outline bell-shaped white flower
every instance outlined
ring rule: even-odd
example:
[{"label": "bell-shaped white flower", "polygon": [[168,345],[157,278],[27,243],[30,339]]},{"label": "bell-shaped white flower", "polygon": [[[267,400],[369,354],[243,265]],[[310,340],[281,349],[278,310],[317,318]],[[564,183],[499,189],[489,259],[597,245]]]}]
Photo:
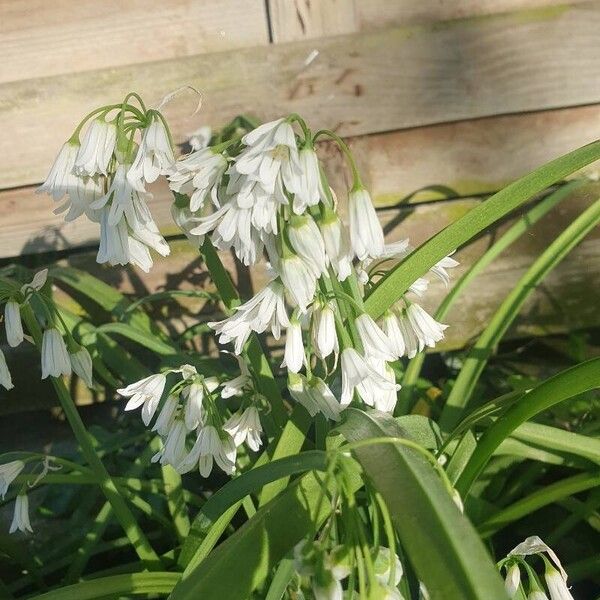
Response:
[{"label": "bell-shaped white flower", "polygon": [[195,381],[188,386],[184,388],[182,394],[185,400],[184,417],[186,426],[191,432],[199,426],[203,424],[204,413],[203,404],[206,390],[211,393],[217,389],[219,385],[219,380],[215,377],[208,377],[200,381]]},{"label": "bell-shaped white flower", "polygon": [[368,404],[383,412],[393,413],[397,400],[397,392],[401,386],[397,384],[395,374],[393,370],[386,361],[376,358],[368,358],[367,361],[374,371],[390,384],[386,389],[382,389],[377,393],[367,398],[363,396],[363,400]]},{"label": "bell-shaped white flower", "polygon": [[169,464],[175,468],[184,460],[187,454],[185,442],[188,431],[183,420],[179,418],[175,418],[171,422],[161,449],[152,457],[151,462],[159,462],[163,465]]},{"label": "bell-shaped white flower", "polygon": [[49,376],[58,377],[71,374],[71,365],[66,345],[62,336],[56,328],[52,327],[45,330],[43,334],[41,356],[42,380]]},{"label": "bell-shaped white flower", "polygon": [[223,428],[232,438],[236,447],[238,447],[245,442],[252,451],[257,452],[262,444],[261,435],[263,431],[260,421],[259,413],[256,407],[250,406],[242,412],[238,411],[229,418],[223,426]]},{"label": "bell-shaped white flower", "polygon": [[301,323],[297,319],[292,318],[286,332],[286,338],[284,354],[284,359],[281,366],[286,368],[293,373],[298,373],[303,367],[305,360],[305,350],[302,335]]},{"label": "bell-shaped white flower", "polygon": [[293,203],[293,211],[297,214],[301,214],[305,212],[307,208],[318,204],[322,196],[322,190],[318,158],[313,148],[308,146],[301,149],[298,156],[299,164],[299,176],[296,181],[294,198]]},{"label": "bell-shaped white flower", "polygon": [[375,576],[378,582],[383,585],[390,583],[390,578],[392,567],[392,560],[394,563],[394,578],[392,582],[393,587],[399,584],[403,574],[403,567],[397,555],[393,555],[389,548],[382,546],[378,546],[377,553],[374,563]]},{"label": "bell-shaped white flower", "polygon": [[232,438],[228,433],[222,432],[221,435],[213,425],[206,425],[198,430],[197,439],[192,449],[188,455],[176,468],[178,472],[183,473],[188,472],[198,464],[200,475],[207,478],[211,473],[214,461],[226,473],[230,475],[235,471],[236,447]]},{"label": "bell-shaped white flower", "polygon": [[293,398],[307,410],[312,417],[320,412],[330,419],[335,421],[339,420],[342,407],[324,381],[317,377],[312,377],[310,381],[303,374],[288,373],[288,389]]},{"label": "bell-shaped white flower", "polygon": [[152,183],[162,174],[167,174],[171,169],[175,160],[168,131],[162,118],[156,111],[148,111],[150,115],[150,123],[144,131],[136,156],[127,174],[128,181],[133,188],[140,192],[145,190],[144,182]]},{"label": "bell-shaped white flower", "polygon": [[5,322],[7,341],[10,347],[16,347],[23,341],[24,336],[21,319],[19,303],[13,300],[8,300],[5,306]]},{"label": "bell-shaped white flower", "polygon": [[419,342],[419,352],[425,347],[434,348],[435,344],[444,338],[444,330],[449,326],[438,322],[432,317],[419,305],[415,303],[411,303],[408,307],[406,313],[408,321],[413,331]]},{"label": "bell-shaped white flower", "polygon": [[79,178],[73,172],[76,158],[80,149],[80,145],[69,141],[62,146],[55,160],[45,181],[36,191],[38,193],[46,193],[52,196],[55,201],[59,200],[66,194],[78,185]]},{"label": "bell-shaped white flower", "polygon": [[386,336],[390,343],[390,351],[397,357],[403,357],[406,351],[406,344],[397,315],[391,310],[387,310],[383,317],[382,324],[382,330]]},{"label": "bell-shaped white flower", "polygon": [[76,157],[73,170],[75,174],[81,177],[88,176],[92,176],[98,174],[107,175],[107,169],[114,152],[116,143],[117,129],[115,124],[111,122],[107,122],[103,117],[99,117],[92,120],[87,129]]},{"label": "bell-shaped white flower", "polygon": [[514,598],[519,588],[521,580],[521,572],[518,563],[512,563],[507,570],[504,582],[505,589],[509,597],[510,598]]},{"label": "bell-shaped white flower", "polygon": [[10,390],[14,387],[11,375],[7,365],[5,355],[0,348],[0,383],[6,390]]},{"label": "bell-shaped white flower", "polygon": [[212,128],[206,125],[200,127],[189,135],[188,142],[194,151],[200,150],[206,148],[209,144],[211,140],[212,134]]},{"label": "bell-shaped white flower", "polygon": [[344,406],[348,405],[352,400],[354,390],[356,390],[364,402],[371,406],[375,406],[378,401],[379,397],[393,390],[397,390],[398,386],[390,381],[380,374],[353,348],[347,348],[342,351],[341,356],[342,389],[340,403]]},{"label": "bell-shaped white flower", "polygon": [[544,576],[551,600],[574,600],[574,599],[567,585],[567,580],[560,571],[559,571],[546,559],[544,559],[545,565],[545,572]]},{"label": "bell-shaped white flower", "polygon": [[317,278],[327,273],[327,257],[325,251],[325,245],[318,227],[314,220],[308,215],[293,215],[290,220],[290,225],[287,230],[288,237],[294,250],[312,269],[314,274]]},{"label": "bell-shaped white flower", "polygon": [[24,462],[20,460],[17,460],[6,463],[0,465],[0,496],[4,499],[9,487],[16,477],[21,473],[25,466]]},{"label": "bell-shaped white flower", "polygon": [[300,312],[306,312],[308,306],[312,301],[316,292],[317,278],[312,269],[302,258],[295,254],[291,253],[283,256],[280,262],[279,272],[284,285],[289,296],[295,305],[299,308]]},{"label": "bell-shaped white flower", "polygon": [[34,533],[30,523],[29,512],[29,505],[28,496],[25,494],[18,494],[15,500],[14,513],[9,531],[10,535],[18,530],[24,533]]},{"label": "bell-shaped white flower", "polygon": [[384,249],[384,236],[383,231],[370,197],[369,193],[362,186],[352,189],[349,195],[349,223],[351,244],[355,254],[360,261],[368,257],[375,258],[380,257]]},{"label": "bell-shaped white flower", "polygon": [[457,267],[460,263],[450,256],[455,253],[453,251],[452,253],[436,263],[430,270],[436,276],[447,286],[449,283],[450,278],[447,269],[451,269]]},{"label": "bell-shaped white flower", "polygon": [[312,584],[312,589],[315,600],[343,600],[343,588],[341,582],[332,577],[326,582],[320,583],[313,579]]},{"label": "bell-shaped white flower", "polygon": [[204,206],[206,199],[209,195],[215,207],[219,208],[218,187],[229,163],[224,155],[219,152],[213,152],[210,147],[190,154],[184,158],[177,161],[168,177],[170,182],[169,186],[171,190],[190,196],[190,210],[193,214]]},{"label": "bell-shaped white flower", "polygon": [[338,352],[338,341],[335,326],[335,316],[334,311],[330,302],[316,302],[313,307],[312,322],[311,330],[312,344],[315,353],[319,358],[324,359],[329,356],[332,352]]},{"label": "bell-shaped white flower", "polygon": [[269,328],[275,339],[280,339],[281,329],[289,327],[289,321],[285,305],[283,285],[277,280],[272,280],[267,286],[247,302],[237,307],[233,315],[219,322],[209,322],[208,325],[213,328],[219,337],[219,341],[222,345],[233,341],[235,354],[240,354],[251,332],[262,333]]},{"label": "bell-shaped white flower", "polygon": [[386,335],[370,316],[366,312],[356,317],[355,324],[359,337],[363,346],[365,356],[388,361],[393,361],[400,356],[392,352],[392,344]]},{"label": "bell-shaped white flower", "polygon": [[339,281],[344,281],[351,273],[353,255],[348,233],[345,227],[337,215],[333,210],[327,210],[325,215],[319,223],[319,227],[322,235],[328,260],[337,276]]},{"label": "bell-shaped white flower", "polygon": [[175,419],[179,405],[178,398],[174,395],[169,395],[165,401],[158,416],[155,424],[151,430],[156,432],[163,437],[168,434]]},{"label": "bell-shaped white flower", "polygon": [[222,383],[221,396],[224,399],[236,396],[241,396],[247,388],[251,387],[252,383],[250,372],[245,361],[236,356],[236,357],[241,374],[231,380],[226,381]]},{"label": "bell-shaped white flower", "polygon": [[137,409],[142,405],[142,420],[147,427],[155,413],[166,384],[166,376],[161,373],[150,376],[131,384],[124,388],[117,389],[118,393],[123,396],[129,398],[124,410],[128,411]]},{"label": "bell-shaped white flower", "polygon": [[89,389],[93,387],[93,366],[92,359],[88,350],[84,346],[80,346],[75,352],[70,352],[69,355],[71,366],[73,371],[86,385]]}]

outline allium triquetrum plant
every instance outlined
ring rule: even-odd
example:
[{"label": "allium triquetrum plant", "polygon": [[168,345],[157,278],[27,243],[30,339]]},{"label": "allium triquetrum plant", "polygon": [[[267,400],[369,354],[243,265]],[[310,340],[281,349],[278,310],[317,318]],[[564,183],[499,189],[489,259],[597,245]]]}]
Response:
[{"label": "allium triquetrum plant", "polygon": [[[122,102],[100,107],[85,117],[62,147],[40,191],[52,195],[66,221],[88,219],[99,225],[98,262],[115,266],[131,264],[149,272],[157,255],[168,256],[170,249],[152,215],[149,185],[165,177],[173,194],[172,217],[201,255],[216,291],[189,291],[219,306],[224,315],[174,338],[150,318],[143,305],[187,292],[167,291],[131,304],[120,293],[85,273],[57,267],[35,273],[17,268],[4,269],[0,283],[8,343],[12,348],[31,341],[40,350],[42,378],[50,378],[82,453],[70,458],[17,451],[5,455],[0,470],[0,493],[15,499],[11,532],[43,532],[42,512],[30,513],[29,497],[57,483],[100,490],[105,501],[78,505],[70,534],[54,548],[40,550],[28,563],[16,553],[10,558],[27,573],[7,584],[7,594],[50,599],[163,596],[174,598],[456,599],[571,598],[567,575],[555,553],[535,533],[511,552],[498,555],[492,534],[528,511],[598,484],[599,440],[526,421],[559,402],[599,386],[600,359],[583,362],[533,387],[497,398],[472,398],[486,362],[533,288],[600,220],[600,202],[593,203],[548,247],[509,294],[474,346],[435,419],[411,415],[424,352],[444,339],[447,311],[479,271],[582,182],[566,183],[532,206],[458,281],[434,316],[420,305],[433,278],[450,284],[456,249],[537,194],[600,157],[599,141],[542,167],[498,193],[416,249],[405,238],[388,243],[348,145],[330,130],[313,131],[297,113],[260,125],[240,116],[217,134],[197,136],[191,153],[178,157],[165,116],[131,92]],[[557,482],[551,494],[493,504],[486,499],[485,482],[498,464],[494,453],[515,431],[549,450],[577,457],[579,474]],[[116,390],[136,419],[117,418],[114,432],[99,437],[86,429],[63,378],[73,373],[94,392],[102,384]],[[339,146],[353,181],[343,198],[336,198],[314,146],[323,139]],[[251,297],[241,299],[217,251],[232,251],[243,266],[263,268],[266,283]],[[211,331],[221,355],[199,353],[193,337]],[[49,280],[66,289],[82,309],[77,313],[57,301]],[[9,390],[13,383],[4,355],[0,355],[0,383]],[[265,349],[268,339],[281,340],[283,356]],[[86,309],[91,303],[105,311],[102,324]],[[94,557],[109,552],[100,570]]]}]

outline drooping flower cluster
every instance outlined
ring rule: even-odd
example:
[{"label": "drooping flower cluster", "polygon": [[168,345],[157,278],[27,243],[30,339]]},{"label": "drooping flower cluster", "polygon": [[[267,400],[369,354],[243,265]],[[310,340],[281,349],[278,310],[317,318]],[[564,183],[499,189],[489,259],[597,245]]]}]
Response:
[{"label": "drooping flower cluster", "polygon": [[[149,426],[158,410],[152,430],[162,438],[162,449],[151,459],[164,465],[168,464],[183,474],[197,468],[203,477],[210,476],[214,462],[226,473],[231,475],[235,470],[237,450],[244,442],[253,451],[260,449],[262,429],[258,408],[252,400],[252,380],[244,363],[240,362],[241,374],[232,380],[221,382],[215,377],[205,377],[199,374],[194,366],[188,365],[149,376],[117,391],[129,399],[125,407],[126,411],[140,408],[144,425]],[[240,408],[225,421],[216,404],[218,394],[223,399],[244,396]],[[178,379],[163,399],[169,375]],[[196,437],[190,444],[189,436]]]},{"label": "drooping flower cluster", "polygon": [[[152,196],[146,190],[145,185],[170,172],[175,161],[170,136],[162,115],[156,110],[142,111],[127,103],[127,97],[123,104],[104,107],[95,111],[82,122],[73,135],[62,147],[45,181],[38,191],[51,194],[55,201],[66,200],[55,212],[66,212],[65,221],[72,221],[83,215],[100,225],[100,243],[96,261],[113,265],[135,264],[147,272],[153,264],[150,248],[164,256],[169,255],[169,248],[153,219],[147,204]],[[81,141],[78,133],[90,117],[94,117],[89,123]],[[139,144],[134,140],[138,130],[142,134]]]},{"label": "drooping flower cluster", "polygon": [[[42,378],[67,376],[74,372],[89,387],[93,387],[93,367],[91,357],[87,349],[76,342],[69,331],[65,329],[66,341],[56,323],[64,326],[57,316],[58,310],[50,298],[40,293],[46,284],[48,272],[45,268],[35,274],[32,281],[21,286],[15,282],[5,279],[5,292],[3,290],[5,331],[8,345],[12,348],[19,346],[24,340],[32,341],[32,338],[24,333],[21,310],[24,306],[28,305],[35,294],[45,310],[41,315],[32,314],[43,327],[41,347],[41,374]],[[9,390],[13,388],[12,378],[3,352],[0,349],[0,385]]]},{"label": "drooping flower cluster", "polygon": [[[499,567],[505,571],[505,588],[509,598],[527,597],[528,600],[548,600],[547,589],[550,600],[573,600],[573,597],[567,585],[567,575],[556,553],[537,536],[531,536],[518,545],[499,563]],[[537,556],[541,558],[544,564],[544,574],[545,586],[535,571],[528,563],[526,559],[532,556]],[[525,584],[522,577],[523,570],[527,578],[527,583]]]}]

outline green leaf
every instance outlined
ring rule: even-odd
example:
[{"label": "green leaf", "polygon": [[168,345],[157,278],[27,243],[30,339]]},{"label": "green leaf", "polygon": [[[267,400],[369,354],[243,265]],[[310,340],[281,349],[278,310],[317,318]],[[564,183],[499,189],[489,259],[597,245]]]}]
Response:
[{"label": "green leaf", "polygon": [[165,595],[169,594],[181,576],[179,573],[159,572],[151,573],[133,573],[100,578],[60,588],[31,598],[31,600],[88,600],[103,599],[113,596],[158,594]]},{"label": "green leaf", "polygon": [[180,565],[194,565],[199,563],[197,552],[209,528],[223,516],[225,512],[242,500],[249,494],[259,490],[269,483],[279,479],[287,478],[291,475],[312,470],[326,470],[326,453],[319,451],[310,451],[283,458],[255,467],[224,485],[207,501],[195,519],[190,534],[185,542],[181,552]]},{"label": "green leaf", "polygon": [[[253,590],[263,583],[271,571],[292,549],[300,540],[322,523],[331,510],[330,503],[318,501],[321,493],[321,483],[312,472],[296,480],[283,492],[257,511],[255,515],[217,547],[196,567],[187,571],[172,593],[171,600],[196,600],[200,598],[248,598]],[[361,485],[358,474],[352,484],[355,490]]]},{"label": "green leaf", "polygon": [[171,343],[163,342],[155,336],[133,327],[125,323],[108,323],[97,327],[97,331],[106,334],[115,334],[125,337],[138,344],[143,346],[160,355],[173,355],[177,353],[177,349]]},{"label": "green leaf", "polygon": [[487,537],[511,523],[543,507],[586,490],[600,485],[600,473],[583,473],[547,486],[514,503],[510,506],[498,512],[484,522],[478,528],[483,537]]},{"label": "green leaf", "polygon": [[[541,201],[528,210],[520,217],[515,222],[480,258],[476,260],[452,287],[436,311],[435,318],[439,321],[443,321],[450,309],[461,296],[477,276],[501,254],[525,233],[538,221],[560,202],[568,198],[574,190],[582,186],[585,180],[575,180],[567,183],[548,195]],[[399,403],[401,412],[408,412],[411,403],[411,399],[425,359],[425,352],[420,352],[410,361],[402,380],[403,388],[400,393]]]},{"label": "green leaf", "polygon": [[570,224],[546,249],[521,278],[496,312],[470,352],[455,382],[440,418],[440,427],[444,430],[450,429],[457,423],[475,388],[476,383],[493,351],[517,316],[524,303],[539,283],[600,221],[600,201],[596,201]]},{"label": "green leaf", "polygon": [[564,371],[547,380],[529,392],[524,394],[521,400],[516,403],[510,408],[483,434],[457,482],[456,487],[463,496],[467,494],[472,484],[485,466],[496,449],[518,426],[527,421],[537,414],[566,399],[591,390],[600,386],[600,357],[585,362]]},{"label": "green leaf", "polygon": [[552,161],[518,180],[492,196],[466,215],[448,226],[409,255],[406,259],[379,281],[366,301],[366,309],[373,318],[381,316],[385,310],[405,293],[412,283],[440,260],[525,202],[533,196],[578,170],[600,158],[600,141],[596,141]]},{"label": "green leaf", "polygon": [[[468,519],[461,514],[432,465],[417,450],[397,444],[373,444],[357,448],[354,452],[366,473],[385,500],[404,549],[419,578],[427,589],[432,600],[507,599],[501,579],[485,547]],[[338,428],[350,442],[384,437],[406,438],[406,432],[388,415],[375,411],[366,412],[351,408],[345,412],[346,421]]]}]

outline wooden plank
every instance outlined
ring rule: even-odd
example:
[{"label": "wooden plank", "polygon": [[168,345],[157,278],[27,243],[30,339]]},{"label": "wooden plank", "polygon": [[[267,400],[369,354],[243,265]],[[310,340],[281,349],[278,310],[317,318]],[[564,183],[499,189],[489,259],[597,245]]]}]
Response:
[{"label": "wooden plank", "polygon": [[3,59],[0,75],[0,82],[14,81],[160,60],[265,44],[269,41],[265,6],[263,0],[170,0],[166,2],[158,0],[55,0],[33,0],[26,3],[9,0],[0,0],[0,55]]},{"label": "wooden plank", "polygon": [[303,40],[384,28],[420,24],[523,10],[542,8],[552,11],[556,7],[570,3],[563,0],[396,0],[392,2],[388,0],[268,0],[272,37],[275,43]]},{"label": "wooden plank", "polygon": [[364,134],[499,114],[600,102],[600,2],[563,8],[552,13],[542,10],[322,39],[318,43],[319,56],[306,67],[305,61],[316,45],[311,41],[227,52],[5,84],[0,87],[0,189],[38,182],[43,178],[60,144],[70,135],[77,117],[94,107],[120,98],[132,88],[142,93],[152,105],[166,92],[190,83],[203,91],[205,99],[202,115],[190,118],[194,99],[182,100],[169,107],[174,131],[179,139],[200,121],[218,126],[241,111],[254,112],[263,120],[294,111],[305,115],[313,127],[330,127],[347,136]]},{"label": "wooden plank", "polygon": [[[495,191],[508,183],[554,158],[600,137],[600,105],[490,118],[354,138],[347,140],[358,161],[363,179],[371,191],[375,202],[382,207],[444,198],[477,195]],[[0,258],[98,244],[98,226],[83,218],[73,223],[64,223],[62,216],[51,214],[54,206],[49,197],[34,194],[34,188],[28,187],[0,192]],[[326,170],[342,204],[350,182],[344,158],[328,143],[320,149]],[[156,221],[166,235],[175,233],[170,215],[171,198],[165,185],[152,187],[155,197],[150,205]],[[598,164],[586,168],[588,175],[598,177]]]}]

